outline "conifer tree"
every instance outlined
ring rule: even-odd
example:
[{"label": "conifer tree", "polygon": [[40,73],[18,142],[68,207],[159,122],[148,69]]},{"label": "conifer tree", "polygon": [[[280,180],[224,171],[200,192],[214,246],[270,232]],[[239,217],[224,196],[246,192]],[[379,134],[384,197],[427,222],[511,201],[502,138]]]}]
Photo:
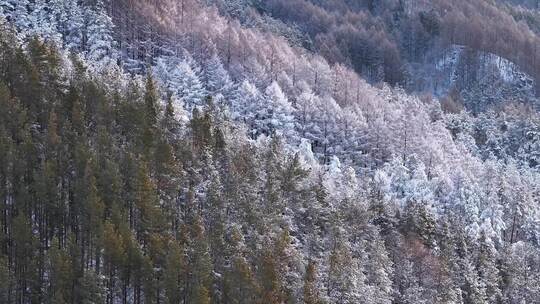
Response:
[{"label": "conifer tree", "polygon": [[500,275],[495,254],[496,250],[493,245],[490,239],[487,238],[484,230],[481,235],[480,242],[478,268],[480,279],[486,289],[486,294],[489,303],[497,303],[501,301],[502,295],[500,289]]},{"label": "conifer tree", "polygon": [[39,289],[32,289],[38,287],[40,284],[37,271],[35,271],[42,262],[41,260],[36,259],[37,257],[36,247],[37,241],[32,229],[30,221],[26,217],[21,209],[19,214],[13,220],[14,260],[14,275],[16,279],[16,287],[15,300],[19,302],[29,302],[37,296],[39,297],[39,294],[32,294],[33,290],[37,291]]},{"label": "conifer tree", "polygon": [[186,277],[187,277],[186,270],[185,256],[182,248],[177,241],[172,241],[167,255],[164,273],[164,280],[165,296],[167,301],[166,303],[172,304],[181,302],[183,297]]},{"label": "conifer tree", "polygon": [[347,242],[340,237],[335,240],[331,251],[328,258],[328,273],[327,294],[331,301],[346,303],[355,303],[370,300],[367,287],[365,284],[365,277],[360,264],[357,259],[353,258],[350,246]]},{"label": "conifer tree", "polygon": [[257,303],[259,292],[259,286],[254,273],[252,266],[246,258],[245,255],[248,251],[244,242],[245,241],[238,227],[233,226],[231,229],[228,241],[229,248],[228,252],[229,258],[229,266],[226,270],[224,276],[223,297],[223,301],[239,304]]},{"label": "conifer tree", "polygon": [[317,281],[317,269],[316,263],[312,259],[308,263],[304,279],[303,296],[303,304],[318,304],[322,303],[319,293],[320,287]]},{"label": "conifer tree", "polygon": [[281,303],[285,300],[285,296],[283,293],[281,285],[282,283],[280,280],[277,262],[277,257],[274,256],[272,251],[267,249],[264,253],[259,264],[260,273],[259,273],[261,285],[261,298],[265,301],[270,304],[277,304]]},{"label": "conifer tree", "polygon": [[136,188],[135,205],[137,209],[135,228],[137,232],[137,239],[148,245],[150,234],[154,232],[159,232],[165,228],[161,211],[159,205],[159,201],[155,184],[149,175],[149,170],[144,162],[139,165],[136,182]]},{"label": "conifer tree", "polygon": [[0,300],[5,303],[9,303],[11,300],[11,290],[10,290],[12,282],[12,276],[10,270],[8,266],[8,260],[3,254],[1,255],[0,256]]},{"label": "conifer tree", "polygon": [[125,251],[123,240],[119,234],[115,230],[114,225],[107,221],[104,226],[104,257],[105,267],[104,271],[107,275],[106,289],[107,289],[106,303],[113,303],[116,295],[116,290],[117,274],[119,266],[123,264],[125,257],[124,255]]},{"label": "conifer tree", "polygon": [[81,294],[80,300],[82,304],[99,304],[105,302],[105,291],[103,287],[102,280],[93,270],[86,270],[83,277],[81,281]]},{"label": "conifer tree", "polygon": [[393,266],[386,250],[384,242],[380,238],[378,231],[374,237],[374,239],[369,241],[368,247],[370,251],[367,255],[370,257],[366,263],[367,279],[368,284],[373,288],[373,303],[391,303],[393,292],[392,284]]},{"label": "conifer tree", "polygon": [[49,298],[52,303],[66,304],[72,302],[72,296],[71,294],[74,277],[72,272],[74,267],[67,252],[61,248],[58,239],[54,239],[48,252],[48,261],[49,265],[48,270],[50,277]]},{"label": "conifer tree", "polygon": [[159,108],[158,109],[159,100],[158,93],[151,72],[149,72],[147,76],[144,97],[144,121],[142,138],[142,142],[145,152],[146,157],[150,156],[150,152],[155,143],[156,127],[157,127]]},{"label": "conifer tree", "polygon": [[204,106],[204,102],[207,95],[206,91],[200,79],[199,70],[191,58],[187,56],[187,58],[178,63],[170,73],[167,84],[173,95],[180,97],[182,99],[188,110],[190,110],[197,106]]},{"label": "conifer tree", "polygon": [[207,304],[211,303],[211,279],[212,263],[207,239],[207,235],[201,217],[197,216],[194,220],[192,227],[192,234],[190,247],[190,255],[191,259],[189,265],[191,274],[190,279],[190,284],[189,301],[198,304]]},{"label": "conifer tree", "polygon": [[225,69],[219,57],[215,53],[206,63],[204,71],[204,76],[207,89],[210,94],[214,96],[218,94],[221,94],[226,97],[229,97],[230,93],[233,88],[233,84],[228,73]]},{"label": "conifer tree", "polygon": [[86,41],[84,41],[83,46],[86,52],[86,57],[91,63],[93,68],[99,71],[117,63],[116,62],[117,56],[115,48],[115,41],[113,37],[113,24],[111,18],[107,15],[103,1],[104,0],[97,0],[93,8],[86,10],[85,17],[84,15],[86,31]]}]

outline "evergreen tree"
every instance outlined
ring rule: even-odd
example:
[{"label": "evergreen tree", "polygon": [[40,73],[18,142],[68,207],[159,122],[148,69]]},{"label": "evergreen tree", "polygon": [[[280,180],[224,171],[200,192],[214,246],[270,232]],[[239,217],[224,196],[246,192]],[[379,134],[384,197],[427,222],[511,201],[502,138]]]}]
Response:
[{"label": "evergreen tree", "polygon": [[158,118],[159,110],[158,106],[159,104],[158,93],[151,72],[149,72],[147,76],[146,83],[144,98],[144,123],[142,133],[142,143],[145,155],[148,159],[146,160],[150,160],[150,154],[152,149],[155,145],[156,130]]},{"label": "evergreen tree", "polygon": [[206,95],[207,95],[201,82],[198,70],[193,61],[188,58],[183,60],[173,69],[169,85],[174,90],[174,94],[182,99],[188,110],[196,106],[203,106]]},{"label": "evergreen tree", "polygon": [[273,134],[281,134],[285,136],[285,138],[295,138],[295,122],[293,113],[294,109],[280,87],[277,82],[273,82],[265,91],[266,102],[263,107],[257,115],[259,121],[257,126],[259,130],[268,135]]},{"label": "evergreen tree", "polygon": [[231,227],[231,230],[229,238],[229,265],[224,274],[223,301],[230,303],[241,304],[256,303],[259,299],[259,286],[254,273],[253,268],[245,256],[249,254],[249,250],[246,247],[245,241],[238,227]]},{"label": "evergreen tree", "polygon": [[12,282],[12,276],[10,270],[8,266],[8,261],[6,257],[2,254],[0,257],[0,300],[6,303],[9,303],[11,299],[11,290],[10,290]]},{"label": "evergreen tree", "polygon": [[496,255],[496,251],[490,239],[486,238],[485,232],[482,232],[480,242],[478,268],[480,280],[486,289],[486,295],[488,299],[488,303],[500,303],[502,295],[500,289],[500,274],[497,266]]},{"label": "evergreen tree", "polygon": [[[4,0],[0,1],[0,13],[4,18],[9,20],[10,19],[12,18],[12,15],[16,8],[17,4],[17,2],[13,0]],[[24,5],[24,3],[21,4]]]},{"label": "evergreen tree", "polygon": [[228,98],[233,88],[233,84],[228,73],[225,69],[219,57],[215,54],[206,62],[204,72],[204,78],[208,92],[214,96],[220,94]]},{"label": "evergreen tree", "polygon": [[74,277],[72,271],[74,267],[67,252],[63,249],[59,248],[61,246],[56,238],[51,244],[51,248],[48,252],[48,259],[49,267],[48,271],[50,274],[49,301],[52,303],[57,303],[61,304],[66,303],[70,303],[73,299],[71,294]]},{"label": "evergreen tree", "polygon": [[84,274],[81,284],[81,296],[80,300],[82,304],[99,304],[105,302],[105,291],[103,286],[101,277],[91,270],[87,270]]},{"label": "evergreen tree", "polygon": [[378,233],[376,233],[374,239],[369,241],[368,248],[371,250],[368,254],[369,257],[367,262],[366,269],[368,274],[367,279],[368,284],[373,288],[373,303],[391,303],[393,292],[392,284],[393,268],[392,262],[389,257],[384,244]]},{"label": "evergreen tree", "polygon": [[332,249],[328,258],[328,296],[333,302],[346,303],[355,303],[365,301],[369,302],[369,295],[367,287],[365,284],[365,276],[361,269],[361,265],[357,259],[353,258],[350,246],[347,242],[340,237],[334,241]]},{"label": "evergreen tree", "polygon": [[84,17],[86,30],[84,34],[86,38],[83,42],[86,58],[91,64],[91,66],[98,70],[104,69],[116,63],[117,56],[115,46],[115,41],[113,37],[113,24],[111,18],[107,15],[104,3],[100,0],[98,0],[92,9],[87,9]]},{"label": "evergreen tree", "polygon": [[56,23],[55,16],[49,12],[53,9],[52,4],[54,3],[50,3],[45,0],[35,0],[33,3],[30,18],[30,28],[28,29],[31,34],[39,36],[48,41],[52,42],[56,44],[61,45],[62,37],[58,32]]},{"label": "evergreen tree", "polygon": [[145,244],[148,245],[151,236],[150,234],[154,232],[161,232],[165,227],[164,219],[163,219],[156,190],[156,186],[150,177],[148,169],[146,164],[143,163],[139,165],[136,182],[135,196],[136,216],[135,228],[137,232],[137,238]]},{"label": "evergreen tree", "polygon": [[316,264],[312,259],[308,263],[304,279],[303,302],[306,304],[318,304],[322,303],[319,293],[320,293],[320,286],[317,281],[317,273]]},{"label": "evergreen tree", "polygon": [[172,304],[181,302],[184,294],[185,281],[187,277],[186,270],[186,263],[184,253],[177,241],[173,241],[170,246],[166,261],[164,272],[164,281],[165,295],[168,303]]},{"label": "evergreen tree", "polygon": [[464,304],[481,303],[489,303],[487,298],[485,285],[480,279],[477,270],[474,266],[471,261],[465,259],[463,262],[463,270],[464,280],[462,289],[464,293]]},{"label": "evergreen tree", "polygon": [[49,12],[51,16],[51,21],[54,25],[58,33],[62,35],[63,44],[67,49],[74,50],[81,50],[83,40],[84,22],[84,15],[77,1],[52,0],[48,3],[50,7]]},{"label": "evergreen tree", "polygon": [[189,264],[190,272],[190,289],[188,297],[191,303],[202,304],[207,304],[211,303],[211,279],[212,263],[208,245],[206,232],[201,218],[200,217],[196,217],[192,226],[192,234],[190,248],[190,256],[191,258]]}]

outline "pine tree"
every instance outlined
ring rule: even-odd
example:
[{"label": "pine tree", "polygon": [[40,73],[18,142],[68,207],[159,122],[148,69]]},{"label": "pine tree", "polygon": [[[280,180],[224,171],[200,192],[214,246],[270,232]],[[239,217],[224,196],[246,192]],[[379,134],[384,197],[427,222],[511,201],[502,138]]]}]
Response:
[{"label": "pine tree", "polygon": [[436,225],[434,215],[430,207],[425,203],[412,201],[406,208],[405,212],[406,230],[414,232],[421,238],[425,245],[433,247],[435,244],[435,233]]},{"label": "pine tree", "polygon": [[145,115],[146,123],[151,127],[155,127],[157,122],[158,114],[159,97],[155,84],[152,73],[150,70],[147,75],[145,91],[144,99],[145,109]]},{"label": "pine tree", "polygon": [[317,281],[317,269],[316,262],[309,260],[308,264],[304,278],[303,302],[305,304],[318,304],[322,303],[319,293],[320,291],[320,286]]},{"label": "pine tree", "polygon": [[20,302],[28,302],[36,296],[40,294],[33,295],[32,293],[33,289],[40,285],[38,278],[38,274],[35,270],[44,261],[37,259],[37,254],[36,250],[37,246],[37,240],[32,230],[31,223],[21,211],[18,216],[13,219],[13,224],[14,256],[14,274],[16,278],[16,291],[15,299]]},{"label": "pine tree", "polygon": [[61,46],[62,39],[61,35],[57,32],[57,23],[54,15],[50,14],[49,11],[52,10],[51,4],[45,0],[34,0],[32,7],[32,12],[30,18],[31,23],[30,25],[29,32],[33,35],[39,36],[47,41],[54,43]]},{"label": "pine tree", "polygon": [[221,94],[226,97],[230,97],[230,94],[233,87],[233,84],[228,73],[225,69],[219,57],[215,54],[205,63],[204,76],[206,87],[209,93],[214,96],[218,94]]},{"label": "pine tree", "polygon": [[247,124],[248,128],[248,134],[253,138],[255,138],[264,131],[258,128],[258,121],[260,118],[260,113],[263,103],[263,96],[256,86],[247,80],[244,80],[236,90],[235,95],[232,99],[231,105],[232,117]]},{"label": "pine tree", "polygon": [[228,258],[228,265],[225,270],[223,281],[223,301],[229,303],[240,304],[257,303],[259,293],[259,289],[252,265],[246,258],[246,255],[249,255],[249,251],[246,247],[245,241],[238,226],[231,226],[227,241],[227,250],[225,254]]},{"label": "pine tree", "polygon": [[104,263],[105,267],[104,272],[107,277],[106,288],[107,290],[106,303],[113,303],[116,293],[116,285],[119,266],[125,262],[125,255],[126,250],[123,238],[118,233],[112,223],[106,222],[104,226]]},{"label": "pine tree", "polygon": [[54,26],[62,37],[63,44],[67,49],[74,50],[81,50],[83,41],[84,19],[83,13],[77,1],[51,0],[49,3],[50,8],[49,13],[54,24]]},{"label": "pine tree", "polygon": [[104,229],[102,220],[103,220],[105,213],[105,205],[98,193],[97,182],[93,172],[92,165],[91,163],[87,163],[84,173],[84,177],[81,179],[82,185],[79,185],[79,192],[82,211],[81,218],[85,235],[85,241],[88,242],[89,248],[88,247],[89,252],[94,252],[93,256],[96,260],[96,270],[99,270],[99,260],[101,257],[101,250],[103,245]]},{"label": "pine tree", "polygon": [[183,60],[174,67],[172,71],[168,82],[168,86],[172,93],[182,99],[188,110],[192,109],[197,106],[203,106],[207,93],[203,86],[198,73],[198,70],[193,61],[188,58]]},{"label": "pine tree", "polygon": [[170,304],[181,303],[184,291],[183,289],[185,285],[185,280],[187,276],[186,271],[186,267],[184,253],[182,248],[177,241],[173,241],[170,246],[167,256],[164,271],[164,281],[165,295],[168,303]]},{"label": "pine tree", "polygon": [[285,302],[285,295],[284,295],[281,287],[282,283],[280,280],[279,274],[277,257],[274,256],[273,252],[267,249],[264,253],[259,264],[260,273],[259,274],[259,280],[261,283],[261,294],[260,298],[264,300],[266,303],[273,304],[277,304]]},{"label": "pine tree", "polygon": [[212,263],[207,239],[207,235],[201,218],[197,216],[194,220],[192,227],[192,234],[190,247],[190,257],[191,257],[189,265],[191,273],[189,286],[190,286],[189,298],[190,303],[201,304],[207,304],[211,303],[211,281]]},{"label": "pine tree", "polygon": [[158,119],[159,109],[158,107],[159,103],[159,97],[151,72],[149,72],[147,76],[146,83],[144,98],[144,123],[142,133],[142,142],[144,153],[148,161],[150,160],[150,155],[153,148],[155,146],[156,138],[155,138]]},{"label": "pine tree", "polygon": [[0,256],[0,300],[4,303],[9,303],[11,298],[11,284],[13,283],[12,279],[12,275],[8,266],[8,260],[4,254],[3,254],[1,255]]},{"label": "pine tree", "polygon": [[88,9],[84,17],[86,30],[85,32],[86,40],[83,44],[85,50],[86,58],[90,62],[92,67],[99,71],[107,68],[116,63],[117,56],[117,52],[115,48],[115,41],[113,37],[113,28],[114,26],[111,19],[107,14],[102,0],[98,0],[92,9]]},{"label": "pine tree", "polygon": [[265,95],[267,101],[259,113],[257,113],[259,122],[257,126],[260,131],[267,135],[276,134],[282,135],[288,139],[295,139],[296,135],[295,128],[294,109],[277,82],[274,82],[266,88]]},{"label": "pine tree", "polygon": [[48,258],[50,278],[49,297],[51,303],[60,303],[58,304],[70,303],[72,300],[71,288],[74,280],[74,275],[72,271],[74,267],[71,263],[70,257],[66,251],[60,247],[58,239],[54,239],[48,252]]},{"label": "pine tree", "polygon": [[380,238],[378,231],[375,235],[373,240],[368,240],[369,243],[368,247],[370,250],[368,254],[369,257],[366,263],[367,277],[367,282],[373,289],[373,303],[392,303],[393,288],[392,286],[393,266],[386,250],[384,242]]},{"label": "pine tree", "polygon": [[369,300],[368,288],[365,284],[365,277],[361,269],[361,265],[357,259],[353,258],[350,246],[347,242],[340,237],[335,240],[328,259],[328,296],[332,301],[342,303],[355,303]]},{"label": "pine tree", "polygon": [[146,164],[144,163],[139,165],[136,182],[135,197],[135,205],[137,209],[135,228],[137,232],[137,239],[148,245],[150,238],[152,232],[161,232],[165,227],[164,219],[159,206],[159,199],[156,190],[156,185],[150,177],[148,168]]},{"label": "pine tree", "polygon": [[82,279],[81,284],[81,293],[80,304],[99,304],[105,302],[105,291],[103,285],[101,281],[101,277],[92,270],[86,270]]},{"label": "pine tree", "polygon": [[489,303],[487,298],[486,291],[486,287],[484,283],[480,280],[477,270],[471,261],[466,258],[463,262],[463,267],[464,285],[462,289],[464,293],[464,304],[477,304]]},{"label": "pine tree", "polygon": [[480,244],[478,262],[478,268],[480,280],[486,289],[486,294],[489,303],[500,303],[502,296],[500,289],[500,280],[501,276],[498,267],[497,269],[496,251],[490,239],[487,239],[485,232],[482,232],[480,240]]}]

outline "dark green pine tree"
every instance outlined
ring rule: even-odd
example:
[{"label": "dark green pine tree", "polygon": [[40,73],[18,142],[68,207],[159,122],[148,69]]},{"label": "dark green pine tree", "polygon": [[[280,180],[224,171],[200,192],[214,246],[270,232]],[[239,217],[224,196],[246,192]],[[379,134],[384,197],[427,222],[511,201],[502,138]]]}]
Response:
[{"label": "dark green pine tree", "polygon": [[232,227],[231,235],[229,236],[228,245],[228,252],[230,252],[229,265],[224,276],[223,299],[225,303],[243,304],[256,303],[259,301],[260,288],[253,270],[253,269],[245,255],[249,255],[249,251],[245,244],[241,233],[238,227]]},{"label": "dark green pine tree", "polygon": [[189,265],[190,276],[189,283],[190,289],[188,295],[188,302],[196,304],[211,304],[211,286],[212,280],[211,276],[213,267],[206,232],[204,226],[203,219],[198,215],[191,226],[190,250],[189,254],[190,258]]},{"label": "dark green pine tree", "polygon": [[148,157],[147,160],[150,160],[150,154],[154,146],[157,137],[156,130],[158,120],[159,108],[159,95],[150,69],[147,75],[145,90],[144,95],[144,106],[143,110],[144,116],[144,121],[142,137],[143,152],[146,157]]},{"label": "dark green pine tree", "polygon": [[12,275],[8,263],[8,258],[4,254],[0,254],[0,302],[5,303],[11,303],[11,299],[12,300],[10,287],[13,282],[12,279]]},{"label": "dark green pine tree", "polygon": [[31,222],[22,212],[13,219],[13,240],[14,252],[13,256],[14,262],[14,275],[16,279],[13,298],[16,303],[26,303],[44,301],[40,292],[42,287],[40,281],[39,274],[36,270],[41,263],[36,252],[38,241],[32,230]]},{"label": "dark green pine tree", "polygon": [[48,295],[48,303],[53,303],[64,304],[71,303],[73,299],[71,293],[74,280],[73,266],[71,262],[71,258],[66,250],[60,247],[60,243],[56,237],[51,243],[51,246],[47,253],[48,271],[50,276],[49,280]]},{"label": "dark green pine tree", "polygon": [[185,280],[187,276],[186,269],[186,262],[184,250],[180,244],[174,240],[170,244],[166,259],[164,271],[164,284],[166,303],[171,304],[181,303],[185,292],[184,288],[185,286]]}]

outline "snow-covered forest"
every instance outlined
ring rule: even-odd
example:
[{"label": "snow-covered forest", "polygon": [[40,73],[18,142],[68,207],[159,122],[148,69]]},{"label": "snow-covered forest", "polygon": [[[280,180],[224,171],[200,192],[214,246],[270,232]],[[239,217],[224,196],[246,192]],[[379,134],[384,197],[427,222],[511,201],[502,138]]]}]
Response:
[{"label": "snow-covered forest", "polygon": [[534,1],[310,0],[0,0],[0,303],[134,303],[310,303],[423,304],[540,303],[540,119],[538,95],[540,68],[540,17]]}]

